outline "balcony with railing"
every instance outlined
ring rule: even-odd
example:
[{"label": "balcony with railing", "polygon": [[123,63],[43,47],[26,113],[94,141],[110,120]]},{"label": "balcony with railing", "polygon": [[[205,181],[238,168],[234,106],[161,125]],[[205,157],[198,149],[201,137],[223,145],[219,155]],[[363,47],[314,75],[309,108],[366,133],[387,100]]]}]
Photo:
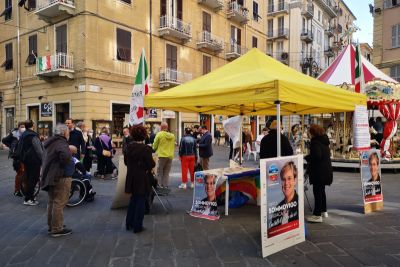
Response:
[{"label": "balcony with railing", "polygon": [[328,46],[330,47],[325,47],[324,53],[326,57],[327,56],[329,58],[331,58],[335,56],[335,54],[332,48],[333,47]]},{"label": "balcony with railing", "polygon": [[313,4],[307,4],[302,7],[302,9],[301,14],[308,19],[312,19],[314,15],[314,8]]},{"label": "balcony with railing", "polygon": [[331,49],[334,51],[338,51],[341,50],[342,46],[340,42],[333,42],[332,47],[331,45]]},{"label": "balcony with railing", "polygon": [[267,39],[273,41],[271,40],[284,39],[288,39],[288,32],[289,32],[287,28],[278,28],[277,30],[273,31],[274,30],[269,30],[267,33]]},{"label": "balcony with railing", "polygon": [[191,80],[192,80],[192,74],[190,73],[186,73],[178,71],[174,69],[168,68],[164,68],[166,69],[160,69],[159,78],[159,84],[160,88],[167,88],[179,85]]},{"label": "balcony with railing", "polygon": [[62,77],[64,76],[73,79],[74,77],[74,71],[73,56],[63,53],[56,53],[58,54],[39,57],[37,58],[36,63],[36,76],[47,78],[56,77]]},{"label": "balcony with railing", "polygon": [[58,17],[68,15],[66,16],[71,16],[75,14],[75,5],[74,0],[37,0],[36,3],[36,9],[35,14],[38,15],[39,19],[41,19],[46,21],[50,21],[53,19]]},{"label": "balcony with railing", "polygon": [[228,19],[229,19],[236,22],[240,24],[245,24],[249,20],[248,17],[248,9],[244,7],[236,2],[232,2],[228,4],[227,13],[227,15]]},{"label": "balcony with railing", "polygon": [[214,11],[218,11],[222,9],[223,9],[224,4],[222,0],[197,0],[198,3],[208,7],[214,10]]},{"label": "balcony with railing", "polygon": [[161,16],[160,19],[160,27],[158,30],[160,36],[165,37],[171,37],[182,40],[183,41],[189,41],[191,38],[191,25],[175,17],[167,16]]},{"label": "balcony with railing", "polygon": [[228,44],[226,50],[226,59],[229,60],[233,60],[240,57],[242,54],[243,53],[242,48],[241,46],[235,43],[230,43],[232,44]]},{"label": "balcony with railing", "polygon": [[274,16],[286,13],[288,14],[289,12],[289,7],[288,3],[283,2],[279,2],[278,5],[268,5],[268,10],[267,15],[270,16]]},{"label": "balcony with railing", "polygon": [[331,18],[333,18],[337,17],[337,8],[338,7],[334,6],[334,2],[331,0],[315,0],[314,2],[318,4],[322,10],[326,12]]},{"label": "balcony with railing", "polygon": [[313,42],[313,32],[311,30],[303,29],[301,33],[300,38],[301,40],[307,43],[309,43]]},{"label": "balcony with railing", "polygon": [[219,52],[223,50],[223,48],[224,40],[221,38],[214,35],[207,31],[204,31],[200,32],[199,37],[197,44],[198,49],[201,49],[210,51],[215,52]]},{"label": "balcony with railing", "polygon": [[325,30],[326,35],[329,37],[333,37],[334,35],[334,29],[333,28],[329,26],[329,28],[328,26]]}]

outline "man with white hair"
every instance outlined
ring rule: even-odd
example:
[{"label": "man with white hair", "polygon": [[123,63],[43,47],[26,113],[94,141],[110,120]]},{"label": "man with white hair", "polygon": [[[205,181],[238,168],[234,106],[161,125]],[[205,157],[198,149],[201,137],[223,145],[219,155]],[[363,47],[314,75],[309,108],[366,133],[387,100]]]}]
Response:
[{"label": "man with white hair", "polygon": [[168,132],[168,125],[166,122],[162,122],[160,128],[162,129],[157,134],[154,140],[153,147],[157,154],[159,159],[158,162],[158,175],[160,182],[161,187],[167,188],[169,185],[169,175],[172,163],[174,156],[174,152],[175,138],[174,134]]},{"label": "man with white hair", "polygon": [[68,139],[70,132],[67,126],[60,124],[55,127],[54,136],[47,139],[44,143],[45,150],[42,167],[41,184],[42,190],[48,191],[48,205],[47,209],[48,213],[48,232],[53,237],[57,237],[71,234],[72,230],[65,228],[63,222],[63,210],[68,201],[71,187],[72,175],[75,169],[74,167],[74,163],[71,159],[72,155],[69,148]]}]

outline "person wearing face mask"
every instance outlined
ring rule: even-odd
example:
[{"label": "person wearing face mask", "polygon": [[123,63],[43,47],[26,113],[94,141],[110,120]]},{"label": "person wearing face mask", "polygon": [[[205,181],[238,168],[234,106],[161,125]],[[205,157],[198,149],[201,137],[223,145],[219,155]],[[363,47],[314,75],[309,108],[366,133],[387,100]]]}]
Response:
[{"label": "person wearing face mask", "polygon": [[22,177],[24,173],[24,166],[21,162],[17,155],[16,150],[18,142],[23,133],[26,130],[24,122],[19,122],[18,127],[13,129],[9,134],[9,135],[2,139],[2,143],[8,147],[9,149],[9,153],[8,158],[11,158],[13,161],[13,168],[16,172],[15,180],[14,195],[15,196],[21,197],[23,196],[20,191],[21,189],[21,185]]},{"label": "person wearing face mask", "polygon": [[94,130],[90,129],[85,133],[84,134],[84,138],[86,141],[86,153],[84,156],[83,160],[83,164],[87,172],[90,172],[90,170],[92,166],[93,157],[93,153],[95,150],[93,138],[93,131]]},{"label": "person wearing face mask", "polygon": [[127,126],[126,125],[123,129],[123,133],[122,148],[123,153],[125,153],[127,145],[129,144],[131,140],[129,131],[129,127]]}]

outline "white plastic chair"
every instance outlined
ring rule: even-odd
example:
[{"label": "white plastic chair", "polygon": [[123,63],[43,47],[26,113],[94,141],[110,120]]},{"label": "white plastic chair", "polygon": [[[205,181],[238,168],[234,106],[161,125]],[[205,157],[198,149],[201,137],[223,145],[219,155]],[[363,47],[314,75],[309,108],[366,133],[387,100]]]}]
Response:
[{"label": "white plastic chair", "polygon": [[257,161],[257,152],[256,150],[252,150],[252,147],[250,143],[246,143],[247,151],[246,150],[247,154],[247,160],[249,160],[251,154],[252,156],[253,154],[254,160],[255,161]]}]

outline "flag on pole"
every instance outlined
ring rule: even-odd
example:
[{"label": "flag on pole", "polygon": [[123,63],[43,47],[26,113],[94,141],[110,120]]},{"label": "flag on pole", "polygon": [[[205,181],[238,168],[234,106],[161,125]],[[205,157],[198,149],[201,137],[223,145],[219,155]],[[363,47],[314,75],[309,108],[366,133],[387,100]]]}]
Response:
[{"label": "flag on pole", "polygon": [[136,76],[135,83],[132,92],[130,105],[129,124],[130,126],[144,123],[144,96],[148,94],[149,88],[149,76],[146,58],[145,57],[145,53],[143,48],[140,60],[138,70]]},{"label": "flag on pole", "polygon": [[233,148],[236,148],[240,146],[240,138],[241,134],[242,118],[241,116],[235,116],[223,121],[223,124],[225,132],[227,133],[232,140],[233,144]]},{"label": "flag on pole", "polygon": [[360,93],[364,93],[364,82],[365,84],[364,77],[362,63],[361,55],[359,47],[359,45],[356,46],[355,61],[355,92]]}]

